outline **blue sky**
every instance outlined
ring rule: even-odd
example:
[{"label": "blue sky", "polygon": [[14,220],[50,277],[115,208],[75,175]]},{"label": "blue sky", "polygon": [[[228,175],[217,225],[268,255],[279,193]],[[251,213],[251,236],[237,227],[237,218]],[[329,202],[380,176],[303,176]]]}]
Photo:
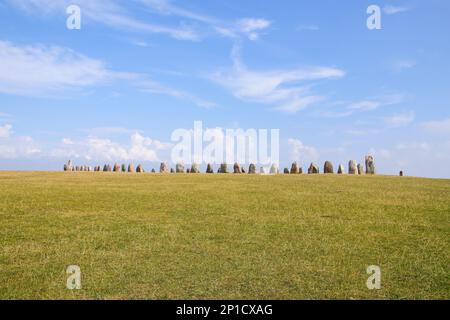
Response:
[{"label": "blue sky", "polygon": [[[206,128],[280,129],[281,168],[296,160],[305,168],[313,161],[321,165],[327,160],[346,165],[351,158],[362,163],[365,154],[374,154],[379,173],[396,174],[402,169],[409,175],[450,178],[450,43],[448,36],[450,29],[450,1],[444,0],[263,1],[135,0],[131,1],[0,0],[0,169],[60,169],[69,158],[77,163],[90,165],[119,162],[143,163],[146,168],[158,167],[160,161],[170,160],[171,133],[178,128],[192,128],[194,121],[201,120]],[[81,30],[66,29],[66,7],[76,3],[81,9]],[[369,30],[366,25],[368,6],[373,4],[381,8],[382,30]]]}]

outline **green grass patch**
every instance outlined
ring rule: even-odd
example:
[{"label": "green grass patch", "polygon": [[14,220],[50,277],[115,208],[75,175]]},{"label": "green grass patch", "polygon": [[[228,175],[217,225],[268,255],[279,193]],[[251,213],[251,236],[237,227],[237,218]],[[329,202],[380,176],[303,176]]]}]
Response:
[{"label": "green grass patch", "polygon": [[[306,175],[179,175],[88,173],[0,172],[0,299],[333,299],[450,299],[449,255],[450,241],[450,180],[441,180],[376,176]],[[82,290],[72,291],[66,289],[66,268],[70,265],[80,265],[82,273]],[[370,265],[380,265],[382,273],[382,290],[368,290],[366,268]]]}]

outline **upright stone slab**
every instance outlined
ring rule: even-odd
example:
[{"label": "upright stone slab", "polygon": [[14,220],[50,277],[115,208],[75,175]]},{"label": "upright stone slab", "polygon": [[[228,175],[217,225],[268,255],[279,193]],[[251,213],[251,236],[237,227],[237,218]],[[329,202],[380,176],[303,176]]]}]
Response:
[{"label": "upright stone slab", "polygon": [[206,171],[207,174],[214,174],[214,171],[212,165],[208,163]]},{"label": "upright stone slab", "polygon": [[373,175],[376,173],[375,164],[373,156],[369,155],[365,157],[366,173],[366,174]]},{"label": "upright stone slab", "polygon": [[133,164],[129,164],[128,168],[128,172],[130,173],[134,173],[135,172],[135,168]]},{"label": "upright stone slab", "polygon": [[153,167],[151,172],[153,173],[156,173],[156,171]]},{"label": "upright stone slab", "polygon": [[333,164],[329,161],[326,161],[324,165],[324,173],[327,174],[333,174],[334,172]]},{"label": "upright stone slab", "polygon": [[144,170],[142,165],[140,164],[139,163],[136,169],[136,172],[139,173],[144,173]]},{"label": "upright stone slab", "polygon": [[171,175],[172,174],[176,172],[175,171],[172,167],[170,170]]},{"label": "upright stone slab", "polygon": [[197,163],[193,163],[191,167],[190,173],[200,173],[199,165]]},{"label": "upright stone slab", "polygon": [[345,170],[344,165],[340,164],[338,170],[338,174],[344,174],[345,172]]},{"label": "upright stone slab", "polygon": [[233,170],[234,174],[241,174],[242,170],[241,172],[241,166],[237,163],[235,163],[233,167]]},{"label": "upright stone slab", "polygon": [[354,160],[350,160],[349,162],[348,169],[348,173],[351,175],[357,175],[358,173],[358,169],[357,162]]},{"label": "upright stone slab", "polygon": [[224,174],[228,173],[228,165],[226,163],[222,163],[220,167],[220,173]]},{"label": "upright stone slab", "polygon": [[298,164],[299,163],[296,162],[292,163],[292,164],[290,173],[293,174],[297,174],[299,173]]},{"label": "upright stone slab", "polygon": [[63,169],[64,171],[68,171],[68,167],[67,164],[64,164],[64,168]]},{"label": "upright stone slab", "polygon": [[106,167],[107,171],[110,172],[111,172],[111,166],[109,163]]},{"label": "upright stone slab", "polygon": [[115,163],[114,166],[113,171],[116,172],[121,172],[121,168],[119,164],[117,163]]},{"label": "upright stone slab", "polygon": [[164,162],[160,164],[160,173],[165,174],[169,172],[168,169],[168,167],[166,163]]},{"label": "upright stone slab", "polygon": [[256,174],[256,168],[255,164],[250,164],[249,167],[248,173],[251,174]]},{"label": "upright stone slab", "polygon": [[308,174],[319,174],[319,168],[317,164],[313,163],[311,163],[309,168],[308,170]]},{"label": "upright stone slab", "polygon": [[182,163],[178,163],[177,165],[176,163],[176,173],[185,173],[185,168],[183,164]]},{"label": "upright stone slab", "polygon": [[290,174],[290,172],[288,168],[284,168],[284,174]]},{"label": "upright stone slab", "polygon": [[402,171],[400,171],[399,176],[402,177],[404,176],[404,172]]},{"label": "upright stone slab", "polygon": [[358,170],[358,175],[364,175],[364,168],[362,164],[358,164],[357,168]]},{"label": "upright stone slab", "polygon": [[273,163],[270,169],[270,174],[278,174],[279,172],[278,165],[274,163],[274,165]]}]

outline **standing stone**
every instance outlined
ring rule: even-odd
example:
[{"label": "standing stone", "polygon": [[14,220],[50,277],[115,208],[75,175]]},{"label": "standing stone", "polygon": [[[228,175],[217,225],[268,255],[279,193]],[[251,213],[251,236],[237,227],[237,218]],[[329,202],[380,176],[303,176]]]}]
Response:
[{"label": "standing stone", "polygon": [[299,174],[303,174],[303,168],[301,167],[299,167]]},{"label": "standing stone", "polygon": [[185,168],[183,164],[182,163],[178,163],[177,165],[176,163],[176,173],[185,173]]},{"label": "standing stone", "polygon": [[348,168],[348,172],[350,175],[354,175],[358,174],[358,169],[357,162],[354,160],[350,160],[349,163]]},{"label": "standing stone", "polygon": [[122,164],[121,167],[121,171],[123,172],[127,172],[127,168],[125,164]]},{"label": "standing stone", "polygon": [[264,167],[260,167],[260,174],[266,174],[265,168]]},{"label": "standing stone", "polygon": [[376,173],[374,160],[373,156],[369,155],[365,157],[366,173],[366,174],[373,175]]},{"label": "standing stone", "polygon": [[245,174],[246,172],[244,167],[242,167],[241,170],[242,174]]},{"label": "standing stone", "polygon": [[344,165],[340,164],[338,170],[338,174],[345,174],[345,170]]},{"label": "standing stone", "polygon": [[151,172],[154,173],[156,173],[156,170],[153,168]]},{"label": "standing stone", "polygon": [[228,173],[228,165],[226,163],[222,163],[220,167],[220,173],[224,174]]},{"label": "standing stone", "polygon": [[298,164],[299,163],[296,162],[292,163],[292,164],[290,173],[293,174],[297,174],[299,173]]},{"label": "standing stone", "polygon": [[249,166],[248,173],[251,174],[256,174],[256,166],[254,164],[250,164]]},{"label": "standing stone", "polygon": [[404,172],[402,171],[400,171],[399,176],[402,177],[404,176]]},{"label": "standing stone", "polygon": [[119,164],[117,163],[116,162],[113,168],[113,172],[121,172],[121,168]]},{"label": "standing stone", "polygon": [[139,163],[136,169],[136,172],[139,173],[143,173],[144,171],[143,166],[140,164]]},{"label": "standing stone", "polygon": [[163,162],[163,163],[160,164],[160,173],[163,173],[164,174],[169,172],[167,164]]},{"label": "standing stone", "polygon": [[241,166],[237,163],[235,163],[233,168],[234,170],[234,174],[241,174],[242,170],[241,172]]},{"label": "standing stone", "polygon": [[68,167],[67,164],[64,164],[64,171],[68,171]]},{"label": "standing stone", "polygon": [[317,164],[313,163],[312,162],[308,170],[308,174],[319,174],[319,166],[318,168]]},{"label": "standing stone", "polygon": [[172,174],[176,172],[175,171],[172,167],[170,170],[170,174],[171,172]]},{"label": "standing stone", "polygon": [[208,163],[206,171],[207,174],[213,174],[214,172],[211,164]]},{"label": "standing stone", "polygon": [[128,168],[128,172],[130,173],[134,173],[135,172],[135,168],[133,164],[129,164]]},{"label": "standing stone", "polygon": [[364,168],[362,164],[358,164],[357,168],[358,170],[358,175],[363,175],[364,173]]},{"label": "standing stone", "polygon": [[73,164],[72,160],[69,160],[67,164],[67,170],[69,171],[73,171]]},{"label": "standing stone", "polygon": [[284,168],[284,174],[290,174],[290,172],[288,168]]},{"label": "standing stone", "polygon": [[79,166],[76,166],[75,169],[75,171],[78,171],[76,172],[80,171]]},{"label": "standing stone", "polygon": [[189,173],[200,173],[200,170],[198,165],[199,164],[193,163],[191,167],[191,172]]},{"label": "standing stone", "polygon": [[188,168],[186,172],[189,174],[190,173],[190,169]]},{"label": "standing stone", "polygon": [[324,165],[324,173],[327,174],[333,174],[334,172],[333,164],[329,161],[326,161]]},{"label": "standing stone", "polygon": [[278,174],[279,172],[278,166],[274,163],[274,165],[273,163],[270,169],[270,174]]},{"label": "standing stone", "polygon": [[108,164],[107,167],[107,171],[110,172],[112,171],[111,165]]}]

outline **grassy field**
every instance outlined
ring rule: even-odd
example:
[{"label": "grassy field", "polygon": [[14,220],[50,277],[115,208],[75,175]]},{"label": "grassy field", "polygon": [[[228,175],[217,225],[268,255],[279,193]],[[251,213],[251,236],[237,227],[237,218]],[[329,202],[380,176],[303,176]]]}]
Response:
[{"label": "grassy field", "polygon": [[[376,176],[300,175],[257,176],[243,175],[167,175],[149,174],[0,172],[0,299],[175,299],[406,299],[450,299],[450,180],[440,180]],[[82,274],[82,290],[72,291],[66,289],[66,268],[70,265],[80,265]],[[381,290],[368,290],[366,268],[370,265],[380,265],[382,274]]]}]

